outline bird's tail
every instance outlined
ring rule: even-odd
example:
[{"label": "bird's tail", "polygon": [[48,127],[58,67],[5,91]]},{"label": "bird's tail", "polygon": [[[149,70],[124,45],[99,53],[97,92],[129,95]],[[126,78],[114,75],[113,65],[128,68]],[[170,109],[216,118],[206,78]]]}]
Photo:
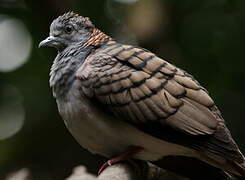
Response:
[{"label": "bird's tail", "polygon": [[236,179],[241,180],[245,180],[245,160],[243,163],[231,162],[232,165],[236,171],[237,172],[240,174],[235,176],[238,178]]}]

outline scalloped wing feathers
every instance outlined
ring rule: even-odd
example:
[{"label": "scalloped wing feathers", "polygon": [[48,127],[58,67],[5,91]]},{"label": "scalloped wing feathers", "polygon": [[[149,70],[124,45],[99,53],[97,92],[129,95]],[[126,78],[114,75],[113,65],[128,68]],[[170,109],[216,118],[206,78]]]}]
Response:
[{"label": "scalloped wing feathers", "polygon": [[83,88],[83,92],[90,97],[94,96],[103,104],[107,105],[106,107],[110,108],[115,115],[122,117],[134,123],[141,123],[149,121],[159,121],[181,131],[194,135],[213,134],[219,122],[209,108],[215,104],[204,89],[191,76],[184,71],[179,69],[167,62],[159,58],[152,53],[142,49],[130,46],[115,44],[101,50],[96,54],[89,57],[79,70],[77,75],[82,80]]},{"label": "scalloped wing feathers", "polygon": [[[217,155],[236,162],[240,163],[244,162],[244,158],[225,125],[220,112],[207,92],[191,75],[158,57],[149,51],[139,48],[120,44],[110,41],[107,45],[99,49],[89,56],[77,72],[77,77],[81,80],[82,88],[82,93],[89,98],[95,98],[107,110],[113,115],[138,127],[147,126],[147,124],[156,122],[171,129],[175,129],[177,134],[180,132],[184,133],[188,136],[194,137],[188,145],[182,142],[181,138],[176,142],[203,152],[207,155],[210,154]],[[200,139],[197,141],[193,139]]]}]

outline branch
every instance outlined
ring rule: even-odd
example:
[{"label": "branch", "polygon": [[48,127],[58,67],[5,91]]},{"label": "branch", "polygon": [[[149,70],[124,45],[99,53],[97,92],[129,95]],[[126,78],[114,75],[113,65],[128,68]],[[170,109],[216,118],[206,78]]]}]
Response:
[{"label": "branch", "polygon": [[149,163],[146,163],[142,161],[134,161],[136,162],[124,163],[116,164],[107,168],[102,172],[100,176],[97,177],[86,172],[86,168],[82,166],[77,166],[79,167],[74,168],[72,175],[65,180],[120,180],[166,180],[170,179],[179,180],[184,180],[185,178],[176,175],[168,171],[159,168]]}]

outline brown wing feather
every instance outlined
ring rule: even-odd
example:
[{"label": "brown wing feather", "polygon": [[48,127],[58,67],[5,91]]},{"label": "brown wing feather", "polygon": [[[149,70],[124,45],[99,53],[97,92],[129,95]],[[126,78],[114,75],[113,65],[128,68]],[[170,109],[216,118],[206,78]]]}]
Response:
[{"label": "brown wing feather", "polygon": [[[218,124],[218,120],[208,107],[213,105],[213,102],[205,90],[188,74],[165,61],[157,57],[152,53],[139,48],[123,45],[119,46],[115,43],[115,47],[106,48],[101,50],[99,54],[89,57],[86,61],[87,64],[84,67],[91,70],[85,79],[83,74],[84,70],[82,66],[77,75],[82,78],[82,82],[86,84],[83,89],[84,93],[90,96],[92,94],[102,103],[108,105],[108,108],[113,109],[119,117],[126,115],[128,121],[135,123],[140,123],[150,121],[158,121],[186,133],[193,135],[213,134]],[[89,93],[87,82],[90,82],[90,91]]]}]

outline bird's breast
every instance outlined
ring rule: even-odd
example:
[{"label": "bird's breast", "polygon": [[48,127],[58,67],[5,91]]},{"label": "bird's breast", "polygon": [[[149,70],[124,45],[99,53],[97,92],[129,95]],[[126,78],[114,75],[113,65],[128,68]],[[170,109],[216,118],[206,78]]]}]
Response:
[{"label": "bird's breast", "polygon": [[116,119],[112,116],[99,109],[94,105],[92,101],[81,95],[80,89],[76,81],[73,86],[70,90],[67,95],[66,100],[57,99],[58,108],[61,115],[68,129],[81,146],[85,148],[91,152],[99,154],[108,157],[113,157],[125,152],[128,148],[132,146],[136,146],[143,147],[145,150],[137,155],[136,158],[140,159],[149,160],[156,160],[166,155],[190,154],[191,150],[188,149],[181,146],[166,142],[159,139],[151,136],[141,131],[135,127],[123,121]]}]

